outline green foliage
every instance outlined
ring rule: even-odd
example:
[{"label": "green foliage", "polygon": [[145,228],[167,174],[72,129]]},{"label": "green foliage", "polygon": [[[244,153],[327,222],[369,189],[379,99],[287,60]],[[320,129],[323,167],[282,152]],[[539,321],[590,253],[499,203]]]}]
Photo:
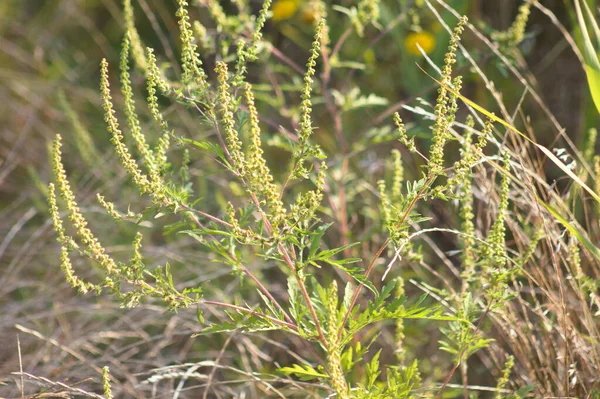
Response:
[{"label": "green foliage", "polygon": [[302,381],[308,381],[313,380],[319,378],[328,378],[328,375],[319,372],[310,366],[306,365],[301,366],[301,365],[296,364],[291,367],[284,367],[277,370],[286,375],[293,375],[297,377]]},{"label": "green foliage", "polygon": [[[588,85],[598,112],[600,112],[600,29],[597,20],[586,1],[574,0],[577,18],[582,33],[584,64],[588,80]],[[592,38],[595,38],[596,44],[594,45]]]}]

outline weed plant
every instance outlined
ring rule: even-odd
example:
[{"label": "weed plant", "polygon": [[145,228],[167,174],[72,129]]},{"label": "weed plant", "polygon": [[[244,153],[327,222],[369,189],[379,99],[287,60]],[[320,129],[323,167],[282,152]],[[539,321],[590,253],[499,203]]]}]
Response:
[{"label": "weed plant", "polygon": [[[535,124],[522,114],[523,103],[536,104],[542,113],[549,113],[523,67],[521,49],[532,8],[544,9],[537,1],[524,1],[513,24],[505,31],[485,34],[443,0],[389,3],[367,0],[332,5],[323,1],[266,0],[260,6],[241,0],[226,6],[220,1],[177,2],[180,57],[149,48],[137,28],[135,3],[123,0],[124,31],[119,63],[100,62],[100,97],[113,156],[102,152],[63,93],[58,99],[73,129],[56,136],[49,151],[54,178],[46,190],[52,225],[60,246],[60,266],[68,284],[81,294],[109,295],[127,312],[139,306],[195,315],[192,343],[207,349],[206,357],[196,362],[186,359],[151,371],[142,381],[153,387],[171,384],[176,397],[333,397],[337,398],[548,397],[594,398],[600,396],[599,316],[600,158],[595,154],[596,130],[590,127],[579,150],[555,119],[549,117],[561,145],[544,146],[536,138]],[[395,105],[367,84],[378,42],[401,21],[407,23],[406,56],[420,64],[420,79],[434,84],[438,92],[432,103],[421,97]],[[500,66],[523,85],[514,102],[479,65],[481,58],[469,51],[470,41],[481,41]],[[71,176],[81,174],[65,161],[78,154],[85,167],[119,183],[96,195],[97,205],[81,204],[82,190]],[[582,33],[583,43],[590,87],[595,101],[593,58],[598,46],[588,37],[600,38],[592,9],[575,0],[573,8]],[[98,362],[106,398],[141,394],[113,375],[119,364]],[[280,30],[306,46],[289,57],[277,47],[277,31],[268,28],[297,14],[302,16],[295,31]],[[422,28],[424,15],[434,19],[448,39],[438,68],[430,39]],[[364,54],[345,48],[357,42]],[[477,85],[485,92],[472,101]],[[125,237],[132,244],[119,247]]]}]

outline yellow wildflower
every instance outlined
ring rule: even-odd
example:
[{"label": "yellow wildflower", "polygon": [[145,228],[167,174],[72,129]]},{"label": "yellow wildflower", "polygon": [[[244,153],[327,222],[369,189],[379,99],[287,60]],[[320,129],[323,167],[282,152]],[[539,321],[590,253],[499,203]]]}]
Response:
[{"label": "yellow wildflower", "polygon": [[426,54],[430,54],[434,49],[436,44],[434,35],[426,31],[422,31],[420,32],[415,32],[409,33],[405,39],[404,44],[408,52],[414,55],[422,55],[418,48],[419,45]]},{"label": "yellow wildflower", "polygon": [[280,21],[291,18],[296,12],[298,8],[298,0],[278,0],[273,4],[272,11],[273,14],[272,19],[274,21]]}]

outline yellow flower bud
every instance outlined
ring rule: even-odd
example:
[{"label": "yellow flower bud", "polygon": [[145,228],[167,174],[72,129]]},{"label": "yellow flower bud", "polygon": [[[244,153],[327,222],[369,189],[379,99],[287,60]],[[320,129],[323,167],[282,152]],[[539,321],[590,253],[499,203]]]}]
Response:
[{"label": "yellow flower bud", "polygon": [[278,0],[273,4],[272,11],[273,14],[272,19],[274,21],[280,21],[291,18],[296,12],[298,8],[297,0]]},{"label": "yellow flower bud", "polygon": [[418,46],[420,46],[426,54],[430,54],[435,48],[435,36],[430,33],[425,31],[409,33],[405,39],[404,43],[406,48],[408,52],[414,55],[421,55]]}]

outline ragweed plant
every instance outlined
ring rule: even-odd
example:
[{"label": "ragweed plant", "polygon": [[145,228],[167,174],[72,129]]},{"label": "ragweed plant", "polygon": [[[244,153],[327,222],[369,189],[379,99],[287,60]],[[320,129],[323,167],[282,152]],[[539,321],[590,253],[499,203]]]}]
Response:
[{"label": "ragweed plant", "polygon": [[[263,332],[285,337],[303,357],[277,359],[279,381],[291,397],[295,383],[311,381],[303,388],[317,395],[334,395],[338,398],[396,398],[443,397],[459,370],[465,399],[469,397],[468,360],[491,347],[494,338],[486,336],[488,324],[504,316],[530,258],[535,257],[542,234],[535,230],[522,258],[509,244],[512,235],[523,234],[527,223],[512,216],[514,197],[513,191],[522,190],[510,160],[519,153],[501,149],[493,124],[506,122],[473,106],[465,108],[474,114],[464,121],[460,109],[463,78],[456,70],[460,42],[468,23],[466,16],[456,22],[440,72],[437,96],[431,110],[419,110],[431,121],[429,137],[417,141],[397,111],[382,129],[369,132],[372,146],[386,140],[396,147],[391,153],[391,172],[372,180],[363,178],[364,187],[349,187],[344,178],[362,169],[351,165],[354,156],[370,150],[364,142],[346,143],[346,112],[385,103],[378,96],[361,96],[359,88],[331,96],[332,59],[339,56],[341,44],[332,45],[327,2],[310,2],[317,21],[303,69],[277,51],[265,37],[269,20],[282,21],[295,13],[285,1],[265,1],[255,16],[249,13],[248,2],[236,1],[239,13],[229,16],[218,1],[200,2],[209,10],[214,29],[191,19],[188,1],[178,0],[177,14],[181,52],[181,76],[162,66],[152,48],[144,48],[135,27],[131,2],[124,1],[126,28],[118,66],[122,106],[117,103],[107,59],[100,63],[100,90],[106,126],[119,161],[142,201],[125,212],[99,192],[96,200],[117,223],[136,226],[128,260],[120,260],[94,233],[93,221],[84,216],[63,164],[61,136],[57,135],[51,153],[55,181],[47,186],[51,217],[61,248],[61,267],[68,283],[81,293],[109,291],[125,308],[156,298],[172,311],[196,307],[200,341],[206,334]],[[167,262],[155,264],[144,251],[143,222],[169,219],[165,232],[169,239],[192,240],[200,256],[227,266],[242,286],[229,302],[211,297],[212,285],[179,280],[179,268]],[[333,7],[351,17],[350,33],[363,38],[367,25],[379,30],[380,1],[364,0],[349,8]],[[412,350],[411,323],[426,323],[439,341],[440,365],[432,366]],[[278,87],[266,89],[260,73],[270,74],[269,57],[275,57],[303,75],[294,78],[285,96]],[[195,133],[182,130],[164,104],[185,105],[199,122]],[[569,250],[577,289],[592,296],[593,282],[586,279],[574,244]],[[497,370],[497,395],[518,386],[506,387],[515,361],[509,356]],[[83,280],[70,260],[77,255],[98,265],[98,274]],[[457,248],[459,256],[452,259],[429,238],[442,233]],[[409,277],[407,266],[428,271],[440,279],[436,286]],[[137,96],[130,65],[131,58],[145,81],[145,102]],[[456,218],[445,227],[430,209],[442,203]],[[288,130],[262,114],[272,106],[283,107],[276,117],[289,118]],[[332,130],[321,128],[322,112],[315,116],[320,103],[334,122]],[[476,205],[486,201],[487,226],[475,220]],[[332,135],[343,150],[342,155],[328,151],[327,141]],[[274,162],[268,150],[273,147],[286,152],[283,162]],[[391,340],[377,339],[382,325],[394,330]],[[448,264],[449,274],[439,272],[432,262]],[[107,370],[104,375],[106,397],[112,396]],[[89,163],[98,156],[92,151],[82,154]],[[127,123],[120,125],[117,110],[122,109]],[[226,178],[210,178],[216,167]],[[77,131],[81,130],[67,105],[67,111]],[[221,319],[213,315],[214,308],[223,311]],[[459,160],[448,154],[458,147]],[[513,28],[516,41],[523,26]],[[256,384],[267,381],[257,373]]]},{"label": "ragweed plant", "polygon": [[531,6],[532,2],[529,0],[525,0],[518,9],[518,14],[513,23],[506,31],[500,32],[496,32],[492,34],[492,38],[502,44],[506,49],[513,49],[521,43],[524,39],[526,26],[531,12]]}]

